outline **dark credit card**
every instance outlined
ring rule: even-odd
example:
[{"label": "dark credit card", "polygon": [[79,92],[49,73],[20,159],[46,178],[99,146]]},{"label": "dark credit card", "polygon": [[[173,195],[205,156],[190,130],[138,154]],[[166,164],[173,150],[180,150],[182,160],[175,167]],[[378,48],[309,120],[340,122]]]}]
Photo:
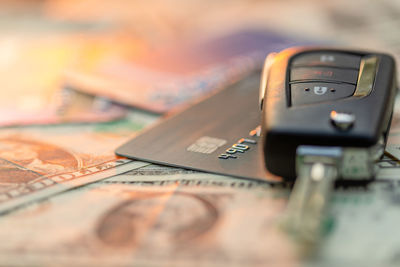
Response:
[{"label": "dark credit card", "polygon": [[261,113],[258,102],[259,86],[261,71],[258,70],[245,78],[177,114],[163,120],[155,126],[143,131],[133,139],[116,150],[116,154],[122,156],[138,160],[159,164],[243,178],[266,180],[272,182],[281,182],[280,178],[266,172],[264,165],[260,139],[255,133],[257,127],[261,121]]}]

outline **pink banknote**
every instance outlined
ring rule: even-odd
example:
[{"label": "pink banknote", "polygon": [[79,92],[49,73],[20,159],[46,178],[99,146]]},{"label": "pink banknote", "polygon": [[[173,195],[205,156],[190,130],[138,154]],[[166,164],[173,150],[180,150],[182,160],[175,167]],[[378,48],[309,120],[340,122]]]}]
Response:
[{"label": "pink banknote", "polygon": [[206,39],[188,40],[164,44],[160,44],[159,47],[142,47],[131,38],[126,37],[114,40],[111,45],[98,44],[93,48],[72,68],[66,73],[65,80],[66,85],[75,89],[91,94],[104,97],[128,105],[137,107],[158,113],[163,113],[196,97],[225,86],[252,70],[261,66],[263,60],[270,51],[278,51],[295,43],[296,42],[286,37],[269,32],[253,30],[243,30],[238,32]]}]

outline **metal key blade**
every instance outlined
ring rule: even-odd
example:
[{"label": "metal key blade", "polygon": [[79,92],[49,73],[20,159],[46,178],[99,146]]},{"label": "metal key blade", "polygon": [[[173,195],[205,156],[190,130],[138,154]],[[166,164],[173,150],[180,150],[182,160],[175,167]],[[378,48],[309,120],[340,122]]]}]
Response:
[{"label": "metal key blade", "polygon": [[338,167],[339,161],[342,155],[342,149],[335,147],[322,147],[300,146],[297,151],[297,159],[296,163],[298,176],[291,194],[285,215],[283,221],[283,227],[299,241],[309,245],[315,244],[319,239],[322,231],[321,227],[327,204],[329,200],[333,184],[338,175]]}]

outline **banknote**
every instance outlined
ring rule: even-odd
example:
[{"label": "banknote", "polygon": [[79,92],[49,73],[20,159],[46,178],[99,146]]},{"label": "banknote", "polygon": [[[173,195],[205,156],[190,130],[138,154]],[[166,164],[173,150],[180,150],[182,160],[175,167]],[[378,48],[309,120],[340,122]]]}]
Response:
[{"label": "banknote", "polygon": [[281,50],[296,43],[293,39],[271,32],[254,29],[245,29],[231,33],[222,34],[205,39],[185,39],[141,50],[137,46],[134,38],[115,39],[112,46],[99,49],[85,56],[68,70],[65,75],[65,82],[67,86],[91,94],[104,97],[120,103],[137,107],[159,113],[163,113],[192,99],[230,84],[261,65],[268,52]]},{"label": "banknote", "polygon": [[[113,17],[118,25],[124,25],[146,38],[158,43],[162,40],[189,38],[195,36],[207,36],[225,31],[233,31],[245,27],[249,27],[275,31],[293,36],[322,41],[331,45],[350,46],[371,50],[381,50],[393,53],[399,61],[400,57],[399,43],[399,25],[400,5],[399,1],[385,0],[378,1],[362,0],[356,0],[352,1],[340,0],[328,3],[316,0],[260,1],[232,1],[228,4],[224,1],[210,1],[194,0],[187,2],[172,0],[165,1],[159,0],[146,1],[145,3],[130,2],[123,5],[109,4],[98,5],[95,0],[87,0],[78,8],[67,0],[58,0],[54,1],[46,1],[45,5],[48,16],[65,19],[71,21],[103,21],[112,10]],[[182,10],[176,9],[176,5],[182,6]],[[154,14],[154,16],[146,16],[146,14]]]},{"label": "banknote", "polygon": [[[398,211],[400,185],[399,181],[388,179],[358,186],[339,186],[333,195],[326,223],[324,241],[320,244],[313,257],[304,258],[299,254],[297,246],[279,227],[279,220],[284,212],[290,189],[282,185],[276,185],[213,175],[208,176],[188,170],[150,165],[31,204],[6,216],[0,217],[0,237],[8,242],[0,243],[0,261],[6,265],[43,265],[126,266],[130,265],[151,266],[249,266],[399,266],[397,224],[400,215]],[[157,182],[157,176],[163,176]]]},{"label": "banknote", "polygon": [[[147,166],[132,170],[122,174],[105,179],[99,182],[100,183],[115,184],[113,183],[132,184],[145,186],[147,185],[152,186],[157,185],[162,186],[172,184],[178,184],[182,186],[195,186],[199,185],[204,186],[212,186],[216,187],[223,186],[228,186],[237,188],[270,187],[274,185],[264,180],[254,180],[240,179],[222,175],[218,175],[186,169],[177,168],[152,164],[147,165]],[[389,180],[393,181],[400,180],[400,146],[396,145],[392,142],[386,148],[385,154],[376,164],[377,170],[375,180],[379,182]],[[277,183],[278,186],[285,186],[289,187],[289,185],[284,183]]]},{"label": "banknote", "polygon": [[[399,220],[399,182],[395,180],[386,180],[372,183],[367,186],[354,187],[350,189],[340,188],[333,194],[331,209],[330,213],[332,217],[330,225],[330,233],[321,245],[319,253],[319,258],[324,260],[327,264],[335,262],[339,264],[365,266],[397,266],[400,264],[399,255],[399,248],[397,227],[395,222]],[[316,263],[315,266],[322,266]]]},{"label": "banknote", "polygon": [[[128,184],[142,186],[165,186],[170,185],[189,186],[195,186],[226,187],[247,189],[254,188],[269,188],[274,185],[264,180],[244,179],[239,179],[228,176],[214,174],[195,171],[194,170],[177,168],[152,164],[129,171],[125,173],[108,178],[98,182],[98,183],[111,184]],[[282,183],[278,186],[287,186]]]},{"label": "banknote", "polygon": [[65,125],[41,127],[15,128],[4,129],[0,130],[0,212],[4,212],[23,204],[88,183],[109,177],[139,167],[147,165],[148,163],[133,161],[115,156],[114,149],[133,135],[138,130],[157,118],[147,114],[136,112],[129,115],[127,119],[114,122],[83,125]]},{"label": "banknote", "polygon": [[68,88],[63,89],[62,75],[66,67],[70,65],[83,52],[85,47],[90,45],[90,41],[86,41],[74,34],[60,34],[56,35],[46,34],[39,34],[33,37],[15,36],[4,36],[0,31],[0,69],[2,74],[0,80],[2,88],[0,92],[0,126],[10,126],[40,124],[49,124],[79,122],[95,122],[108,121],[121,118],[126,115],[126,109],[106,99],[82,94]]},{"label": "banknote", "polygon": [[[247,189],[256,188],[271,188],[275,185],[263,180],[257,180],[241,179],[228,176],[218,175],[184,169],[151,164],[137,169],[131,170],[125,173],[99,181],[98,183],[111,184],[128,184],[142,186],[164,186],[177,184],[180,186],[199,186],[226,187]],[[400,158],[400,150],[398,147],[388,146],[388,153],[382,157],[376,165],[377,169],[376,176],[371,182],[380,183],[390,181],[400,181],[400,161],[397,159]],[[277,183],[276,187],[290,188],[290,185],[285,183]]]},{"label": "banknote", "polygon": [[284,194],[263,189],[246,190],[227,187],[212,188],[207,186],[183,187],[172,185],[147,187],[125,184],[93,184],[95,185],[77,189],[30,206],[0,219],[0,237],[10,242],[0,244],[0,259],[3,264],[56,265],[68,264],[90,266],[126,266],[130,265],[147,266],[159,265],[170,266],[222,266],[228,263],[232,266],[263,266],[267,263],[282,266],[296,266],[297,256],[291,244],[273,223],[285,205]]}]

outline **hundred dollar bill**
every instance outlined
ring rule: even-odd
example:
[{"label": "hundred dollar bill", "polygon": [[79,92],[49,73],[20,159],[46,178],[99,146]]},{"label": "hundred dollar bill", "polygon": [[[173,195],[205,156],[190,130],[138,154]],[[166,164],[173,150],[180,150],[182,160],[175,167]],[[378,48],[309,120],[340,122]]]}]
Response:
[{"label": "hundred dollar bill", "polygon": [[[328,219],[324,225],[325,237],[312,258],[301,258],[294,244],[277,226],[277,222],[284,211],[290,190],[281,186],[253,186],[250,191],[233,183],[240,179],[225,177],[226,182],[230,180],[233,184],[219,184],[201,183],[205,180],[217,182],[224,177],[199,177],[197,183],[189,184],[180,182],[159,184],[155,183],[135,183],[141,177],[130,172],[132,184],[127,182],[127,174],[83,187],[34,203],[6,216],[0,217],[0,238],[8,241],[0,243],[0,261],[6,265],[27,265],[140,266],[335,266],[397,266],[400,262],[398,254],[399,246],[397,231],[400,215],[398,211],[400,182],[392,180],[382,180],[356,187],[339,187],[333,194]],[[159,171],[166,173],[167,169],[150,166],[142,168],[141,173]],[[168,171],[183,174],[183,170],[174,169]],[[193,182],[196,174],[191,172]]]},{"label": "hundred dollar bill", "polygon": [[126,120],[108,123],[84,125],[63,125],[57,126],[4,129],[0,130],[0,213],[31,201],[40,199],[59,192],[116,175],[149,164],[141,162],[128,160],[114,155],[114,149],[133,135],[135,131],[148,124],[153,118],[147,114],[134,113]]},{"label": "hundred dollar bill", "polygon": [[188,169],[184,169],[152,164],[147,166],[132,170],[122,174],[108,178],[99,182],[99,183],[112,184],[128,184],[144,186],[161,186],[174,185],[185,186],[205,186],[220,187],[243,188],[269,188],[272,186],[269,182],[261,180],[243,179],[234,178],[229,176],[218,175],[209,173],[200,172]]},{"label": "hundred dollar bill", "polygon": [[393,180],[381,180],[370,184],[357,187],[342,187],[337,189],[334,193],[332,198],[330,211],[331,221],[326,225],[327,233],[324,241],[319,248],[317,259],[314,260],[312,266],[399,266],[400,262],[399,251],[400,247],[398,229],[398,222],[400,218],[399,207],[400,185],[399,181]]},{"label": "hundred dollar bill", "polygon": [[[339,185],[330,201],[330,209],[327,217],[323,224],[324,236],[324,242],[321,243],[311,259],[301,260],[298,266],[335,266],[339,265],[346,266],[398,266],[400,259],[398,251],[399,247],[396,222],[400,219],[398,211],[400,187],[399,175],[400,167],[399,160],[386,156],[378,163],[379,170],[376,179],[370,183],[363,183],[356,185]],[[226,177],[219,177],[210,175],[199,173],[193,171],[150,165],[103,181],[101,183],[120,183],[144,186],[165,186],[173,184],[182,186],[210,186],[217,187],[224,186],[234,188],[254,188],[258,187],[281,191],[287,197],[290,191],[281,187],[277,188],[261,182],[237,179]]]},{"label": "hundred dollar bill", "polygon": [[0,261],[6,265],[71,265],[94,266],[200,266],[266,266],[264,264],[284,266],[296,266],[297,256],[292,244],[276,226],[274,222],[283,209],[286,201],[281,194],[264,189],[244,190],[227,187],[181,187],[177,185],[156,186],[146,187],[128,184],[93,184],[51,198],[0,218],[0,238],[8,241],[0,243]]}]

